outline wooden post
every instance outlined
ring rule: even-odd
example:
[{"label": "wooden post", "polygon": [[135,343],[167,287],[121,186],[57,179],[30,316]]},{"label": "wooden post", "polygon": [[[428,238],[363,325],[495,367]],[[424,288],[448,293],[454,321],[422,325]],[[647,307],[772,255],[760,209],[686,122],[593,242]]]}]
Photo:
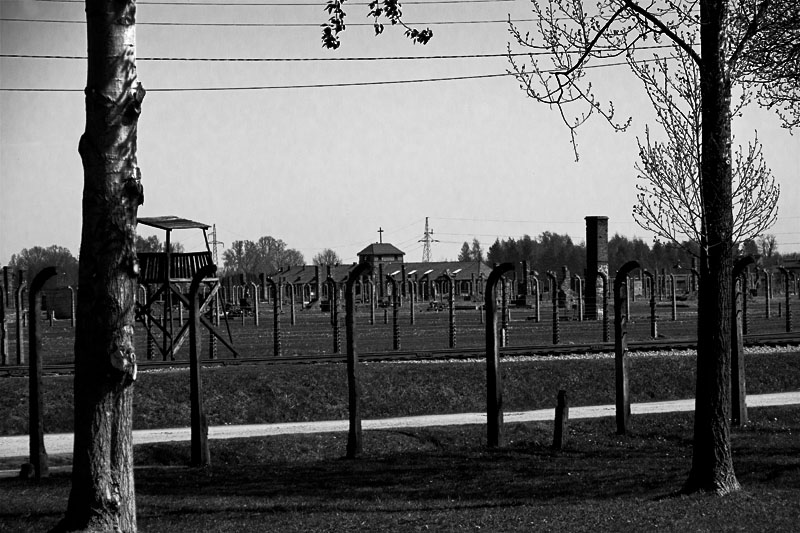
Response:
[{"label": "wooden post", "polygon": [[24,308],[23,301],[23,292],[26,286],[26,283],[24,279],[24,270],[20,269],[18,272],[18,285],[15,294],[15,304],[16,322],[15,327],[16,331],[16,361],[17,365],[21,365],[25,363],[23,345],[22,324]]},{"label": "wooden post", "polygon": [[455,275],[454,275],[448,273],[448,277],[450,285],[450,292],[448,301],[449,305],[449,348],[456,348],[456,333],[455,310]]},{"label": "wooden post", "polygon": [[39,272],[32,281],[28,296],[29,300],[28,308],[30,313],[29,336],[29,410],[30,462],[33,466],[33,475],[37,481],[43,477],[47,477],[49,473],[48,457],[45,449],[44,438],[42,375],[41,298],[41,291],[44,285],[49,279],[57,274],[56,267],[46,267]]},{"label": "wooden post", "polygon": [[675,274],[669,274],[670,283],[671,291],[672,309],[672,313],[671,317],[672,321],[677,321],[677,304],[676,287]]},{"label": "wooden post", "polygon": [[573,275],[577,283],[577,295],[578,301],[577,305],[578,317],[578,321],[583,321],[584,317],[583,283],[581,277],[577,275]]},{"label": "wooden post", "polygon": [[415,306],[417,299],[417,291],[418,285],[413,281],[409,279],[409,291],[410,313],[410,325],[415,325]]},{"label": "wooden post", "polygon": [[608,276],[603,271],[598,271],[596,275],[602,279],[602,336],[603,342],[609,342],[610,336],[609,330],[608,297]]},{"label": "wooden post", "polygon": [[190,315],[189,321],[190,353],[190,390],[191,412],[191,466],[199,466],[206,467],[211,465],[208,441],[208,430],[207,419],[204,412],[202,393],[202,384],[200,372],[200,315],[198,301],[199,286],[205,278],[213,277],[216,272],[216,265],[210,264],[202,267],[194,275],[191,282],[189,291]]},{"label": "wooden post", "polygon": [[251,285],[253,293],[253,300],[254,326],[258,328],[260,323],[259,318],[259,286],[255,283],[251,281]]},{"label": "wooden post", "polygon": [[370,288],[370,318],[369,325],[375,325],[375,312],[377,303],[376,292],[375,284],[371,276],[368,281],[368,284]]},{"label": "wooden post", "polygon": [[335,282],[332,277],[328,277],[327,281],[329,293],[329,304],[331,316],[331,320],[333,331],[333,353],[337,354],[341,352],[341,341],[340,336],[339,313],[338,290]]},{"label": "wooden post", "polygon": [[616,275],[614,280],[615,340],[615,365],[616,411],[617,434],[627,434],[631,412],[630,405],[628,375],[627,338],[627,330],[628,314],[623,315],[623,300],[622,289],[626,292],[625,299],[630,291],[628,280],[628,274],[633,270],[641,267],[637,261],[630,261],[623,265]]},{"label": "wooden post", "polygon": [[532,276],[533,287],[535,290],[534,308],[535,310],[535,322],[538,323],[540,322],[540,298],[541,300],[540,291],[540,283],[537,276]]},{"label": "wooden post", "polygon": [[10,270],[8,266],[3,266],[3,285],[2,289],[3,295],[3,305],[9,307],[10,307],[11,295],[10,288],[11,286],[9,274],[9,270]]},{"label": "wooden post", "polygon": [[555,414],[555,422],[554,431],[553,448],[557,450],[562,450],[566,445],[568,437],[568,428],[569,410],[567,398],[567,394],[565,390],[559,390],[557,398],[557,404]]},{"label": "wooden post", "polygon": [[645,270],[644,273],[646,277],[650,280],[651,289],[650,300],[650,334],[653,339],[656,339],[658,335],[657,332],[656,301],[656,294],[657,290],[652,290],[653,288],[657,288],[656,282],[653,273]]},{"label": "wooden post", "polygon": [[502,397],[503,391],[499,360],[500,352],[500,346],[497,338],[498,322],[496,310],[496,286],[506,272],[513,271],[514,267],[513,263],[504,263],[494,268],[488,278],[484,291],[484,305],[486,312],[486,335],[487,387],[487,445],[491,448],[503,445],[503,404]]},{"label": "wooden post", "polygon": [[295,327],[296,323],[296,319],[295,300],[295,288],[294,284],[290,284],[290,324]]},{"label": "wooden post", "polygon": [[765,277],[765,300],[766,304],[765,309],[765,315],[766,319],[771,319],[771,302],[772,294],[771,279],[771,275],[766,269],[762,269]]},{"label": "wooden post", "polygon": [[557,289],[558,284],[556,274],[551,271],[547,271],[547,276],[550,281],[551,289],[552,313],[552,339],[554,346],[560,343],[560,332]]},{"label": "wooden post", "polygon": [[502,348],[508,345],[509,326],[508,295],[508,281],[504,279],[500,281],[501,293],[501,314],[500,337],[500,347]]},{"label": "wooden post", "polygon": [[779,269],[783,275],[784,279],[785,314],[786,333],[791,333],[793,329],[792,318],[792,313],[790,295],[790,274],[789,270],[782,266]]},{"label": "wooden post", "polygon": [[71,328],[75,328],[75,290],[72,286],[68,286],[70,293],[70,324]]},{"label": "wooden post", "polygon": [[746,400],[743,318],[744,314],[744,308],[743,303],[746,298],[745,289],[745,275],[748,265],[755,263],[753,256],[746,256],[738,259],[734,264],[732,275],[733,285],[732,304],[731,351],[731,423],[735,426],[744,426],[748,420]]},{"label": "wooden post", "polygon": [[[282,349],[281,341],[280,320],[280,308],[278,300],[279,300],[277,293],[278,287],[274,280],[270,276],[265,280],[269,285],[274,294],[273,301],[273,355],[280,358]],[[318,294],[318,300],[321,300],[319,293]]]},{"label": "wooden post", "polygon": [[391,286],[392,296],[391,294],[392,308],[392,328],[393,350],[400,350],[400,334],[398,317],[399,318],[399,293],[397,281],[390,275],[386,275],[386,284]]},{"label": "wooden post", "polygon": [[[345,315],[346,337],[347,367],[348,391],[349,425],[346,455],[347,459],[355,459],[362,453],[362,434],[360,404],[360,387],[358,367],[358,357],[356,349],[355,328],[355,310],[353,290],[354,283],[368,272],[371,268],[368,263],[359,263],[350,273],[347,279],[345,290]],[[371,293],[371,298],[374,302],[374,293]]]},{"label": "wooden post", "polygon": [[0,365],[5,366],[9,364],[8,339],[7,320],[6,315],[7,291],[0,291]]}]

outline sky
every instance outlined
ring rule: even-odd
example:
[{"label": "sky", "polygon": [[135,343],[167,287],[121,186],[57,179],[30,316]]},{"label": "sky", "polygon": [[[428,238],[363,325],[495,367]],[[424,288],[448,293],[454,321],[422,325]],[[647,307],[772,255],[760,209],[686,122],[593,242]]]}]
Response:
[{"label": "sky", "polygon": [[[220,254],[235,241],[271,236],[302,252],[307,263],[326,247],[335,250],[345,263],[356,261],[358,251],[381,238],[406,252],[406,261],[421,261],[426,218],[432,231],[431,259],[455,259],[463,242],[477,238],[485,250],[498,238],[537,236],[546,231],[569,235],[577,244],[585,239],[585,216],[609,216],[609,232],[652,241],[654,236],[637,226],[630,212],[636,200],[636,139],[654,117],[643,89],[625,66],[597,68],[590,73],[600,99],[613,100],[619,116],[634,118],[627,133],[615,133],[603,120],[592,120],[578,131],[579,162],[575,161],[568,131],[557,112],[528,98],[511,76],[441,81],[446,78],[505,74],[509,67],[505,57],[361,61],[306,61],[315,58],[332,58],[504,54],[511,37],[501,21],[533,18],[528,0],[403,4],[404,20],[431,28],[435,35],[427,46],[415,45],[393,26],[375,38],[365,4],[345,4],[348,25],[338,51],[322,49],[319,25],[327,20],[321,4],[295,5],[314,0],[242,0],[256,5],[199,5],[203,0],[139,1],[137,13],[137,66],[139,79],[147,91],[139,121],[138,158],[146,195],[138,216],[176,215],[216,226]],[[85,59],[0,58],[0,265],[24,248],[57,244],[78,254],[81,228],[82,165],[76,148],[84,126]],[[50,55],[86,57],[84,3],[55,0],[0,0],[0,55]],[[752,107],[733,123],[737,139],[745,143],[757,129],[767,162],[781,187],[778,220],[772,228],[780,253],[800,252],[800,137],[782,129],[775,113]],[[191,250],[204,249],[201,232],[175,231],[172,238]],[[299,86],[422,80],[439,81],[334,87]],[[279,58],[295,61],[188,61],[184,59]],[[59,92],[11,91],[7,89],[65,89]],[[141,235],[164,235],[140,225]],[[520,28],[534,30],[532,22],[519,22]]]}]

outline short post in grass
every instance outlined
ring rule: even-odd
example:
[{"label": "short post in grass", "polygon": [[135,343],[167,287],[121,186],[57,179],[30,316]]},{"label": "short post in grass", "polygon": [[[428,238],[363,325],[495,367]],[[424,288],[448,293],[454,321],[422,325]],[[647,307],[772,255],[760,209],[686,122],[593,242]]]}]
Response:
[{"label": "short post in grass", "polygon": [[400,348],[399,311],[399,295],[398,284],[392,275],[387,275],[386,278],[387,285],[391,287],[392,316],[393,350],[399,350]]},{"label": "short post in grass", "polygon": [[568,430],[569,408],[567,398],[567,394],[565,390],[559,390],[557,398],[557,404],[555,414],[553,448],[557,450],[561,450],[566,446],[568,434]]},{"label": "short post in grass", "polygon": [[276,282],[270,277],[266,277],[265,280],[268,285],[273,295],[272,301],[273,303],[273,353],[275,357],[281,357],[281,347],[280,314],[280,310],[278,301],[279,299],[277,294],[278,288]]},{"label": "short post in grass", "polygon": [[746,284],[745,277],[748,266],[755,263],[754,258],[748,255],[740,258],[735,261],[732,274],[733,279],[731,343],[731,423],[735,426],[741,426],[746,424],[748,420],[746,401],[745,374],[744,347],[744,301],[746,301]]},{"label": "short post in grass", "polygon": [[24,311],[23,298],[23,292],[27,285],[24,278],[25,271],[21,268],[18,272],[18,284],[15,293],[15,306],[16,320],[15,324],[16,340],[16,361],[17,365],[22,365],[25,361],[23,346],[24,342],[22,333],[23,325],[23,315]]},{"label": "short post in grass", "polygon": [[29,335],[29,440],[30,463],[33,467],[33,476],[37,481],[43,477],[47,477],[49,473],[48,459],[44,441],[44,435],[42,377],[42,348],[41,319],[42,301],[41,292],[44,285],[48,280],[57,274],[56,267],[45,267],[33,278],[28,295],[29,301],[28,309],[30,314]]},{"label": "short post in grass", "polygon": [[786,268],[780,265],[779,269],[783,275],[784,281],[785,312],[786,328],[786,333],[791,333],[793,328],[792,319],[792,313],[790,297],[790,271]]},{"label": "short post in grass", "polygon": [[598,271],[597,276],[601,278],[602,282],[602,336],[603,342],[609,342],[610,335],[609,334],[609,325],[608,302],[608,277],[606,273],[602,271]]},{"label": "short post in grass", "polygon": [[649,280],[651,288],[650,301],[650,334],[651,338],[656,339],[657,337],[657,328],[656,305],[656,290],[651,289],[656,288],[656,284],[654,274],[646,270],[645,269],[644,274]]},{"label": "short post in grass", "polygon": [[500,371],[500,344],[498,340],[498,325],[496,287],[498,282],[502,282],[504,273],[514,270],[514,263],[503,263],[494,267],[488,278],[484,291],[484,304],[486,315],[486,328],[485,332],[486,344],[487,378],[487,446],[496,447],[503,445],[503,405],[502,398],[503,392],[502,375]]},{"label": "short post in grass", "polygon": [[206,416],[204,412],[202,394],[202,383],[200,373],[200,354],[201,350],[200,341],[200,314],[198,296],[200,285],[204,279],[212,277],[216,274],[216,265],[210,264],[204,266],[197,271],[192,278],[189,291],[190,314],[189,323],[190,351],[190,390],[191,412],[191,466],[211,466],[210,453],[208,443],[208,426]]},{"label": "short post in grass", "polygon": [[455,275],[448,272],[447,276],[449,280],[449,284],[450,288],[448,301],[449,305],[449,348],[456,348],[456,333],[455,310],[455,298],[456,284]]},{"label": "short post in grass", "polygon": [[628,275],[631,271],[641,267],[637,261],[628,261],[618,271],[614,280],[615,342],[615,366],[616,412],[617,434],[626,434],[628,428],[631,411],[630,406],[628,372],[629,367],[627,349],[627,331],[628,313],[623,314],[623,307],[624,299],[630,291],[630,286],[628,280]]},{"label": "short post in grass", "polygon": [[550,282],[550,286],[552,310],[552,341],[555,346],[560,343],[560,329],[558,307],[558,296],[557,292],[558,283],[556,275],[553,271],[547,271],[547,276]]},{"label": "short post in grass", "polygon": [[[355,326],[355,310],[353,288],[354,282],[368,273],[371,268],[368,263],[359,263],[348,275],[345,288],[345,318],[347,365],[348,393],[349,421],[348,439],[345,456],[349,459],[355,459],[362,451],[362,435],[360,401],[360,388],[358,362],[358,357],[356,349]],[[371,292],[372,300],[374,300],[374,293]]]}]

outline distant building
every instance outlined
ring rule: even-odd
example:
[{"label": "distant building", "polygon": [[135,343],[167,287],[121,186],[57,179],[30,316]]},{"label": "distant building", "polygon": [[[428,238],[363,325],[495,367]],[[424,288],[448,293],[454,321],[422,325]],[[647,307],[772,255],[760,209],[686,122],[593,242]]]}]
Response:
[{"label": "distant building", "polygon": [[[456,298],[462,301],[481,301],[485,281],[491,272],[491,268],[482,262],[452,262],[404,263],[405,253],[390,243],[372,243],[357,254],[360,263],[369,263],[372,267],[370,278],[374,284],[377,298],[384,299],[391,295],[389,276],[397,283],[404,297],[414,289],[417,301],[430,301],[449,293],[451,276],[454,282]],[[302,301],[308,303],[328,298],[328,291],[325,283],[329,276],[337,285],[343,285],[354,265],[332,265],[314,266],[306,265],[285,267],[270,275],[273,279],[292,286],[298,302]],[[356,296],[364,293],[363,284],[356,284]]]},{"label": "distant building", "polygon": [[368,246],[357,254],[359,259],[359,263],[369,263],[374,268],[381,264],[396,263],[402,263],[405,253],[400,250],[393,245],[388,243],[373,243]]}]

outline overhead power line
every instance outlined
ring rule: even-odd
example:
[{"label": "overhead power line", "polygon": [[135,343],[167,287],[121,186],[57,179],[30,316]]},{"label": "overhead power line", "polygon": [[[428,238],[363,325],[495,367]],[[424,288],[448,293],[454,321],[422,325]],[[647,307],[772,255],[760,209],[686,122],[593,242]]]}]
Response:
[{"label": "overhead power line", "polygon": [[[220,58],[200,57],[136,57],[137,61],[190,62],[311,62],[334,61],[351,61],[355,62],[370,61],[403,61],[426,60],[471,59],[530,56],[548,55],[552,52],[543,51],[535,52],[467,54],[435,55],[425,56],[383,56],[371,57],[367,56],[349,57],[336,57],[284,58],[251,58],[229,57]],[[87,60],[86,55],[44,55],[22,54],[6,54],[0,53],[0,58],[23,59]],[[652,45],[654,46],[638,47],[638,50],[671,48],[671,45]],[[606,52],[613,53],[625,51],[620,49],[616,50],[607,49]],[[583,53],[576,50],[575,54]]]},{"label": "overhead power line", "polygon": [[[299,6],[324,7],[326,3],[321,1],[299,2],[209,2],[183,1],[171,1],[144,0],[135,2],[139,5],[182,6],[198,6],[227,7],[231,6],[242,7],[252,6],[257,7],[272,7]],[[516,0],[408,0],[401,2],[405,5],[448,4],[491,3],[504,3],[518,1]],[[83,4],[85,0],[35,0],[38,2],[51,3]],[[369,5],[369,2],[348,2],[348,5]]]},{"label": "overhead power line", "polygon": [[[386,80],[366,82],[329,83],[315,84],[270,85],[213,87],[148,88],[148,92],[211,92],[246,91],[333,88],[360,87],[441,82],[498,78],[511,76],[516,77],[517,73],[509,72],[501,73],[444,77],[398,80]],[[56,88],[0,88],[0,92],[39,92],[43,93],[64,92],[84,92],[84,89]],[[588,69],[593,68],[603,68],[621,66],[627,66],[628,62],[617,62],[615,63],[606,63],[599,65],[588,65],[582,68]],[[655,61],[654,59],[640,60],[636,63]]]},{"label": "overhead power line", "polygon": [[[387,80],[368,82],[333,83],[321,84],[312,84],[256,86],[222,87],[165,88],[159,88],[147,89],[148,92],[209,92],[232,91],[245,91],[291,89],[331,88],[405,84],[481,79],[512,76],[512,73],[476,75],[417,79],[399,80]],[[83,89],[31,88],[22,89],[0,88],[0,91],[9,92],[83,92]]]},{"label": "overhead power line", "polygon": [[[324,21],[306,23],[302,22],[298,23],[240,22],[183,22],[161,21],[137,21],[136,26],[188,27],[263,27],[286,28],[311,27],[319,28]],[[516,19],[509,21],[509,19],[473,20],[459,21],[428,21],[406,22],[408,26],[463,25],[498,24],[525,22],[536,22],[540,19],[528,18],[530,19]],[[58,24],[86,24],[85,20],[44,19],[12,18],[0,18],[1,22],[47,23]],[[363,23],[347,23],[347,27],[374,27],[374,23],[370,22]]]}]

